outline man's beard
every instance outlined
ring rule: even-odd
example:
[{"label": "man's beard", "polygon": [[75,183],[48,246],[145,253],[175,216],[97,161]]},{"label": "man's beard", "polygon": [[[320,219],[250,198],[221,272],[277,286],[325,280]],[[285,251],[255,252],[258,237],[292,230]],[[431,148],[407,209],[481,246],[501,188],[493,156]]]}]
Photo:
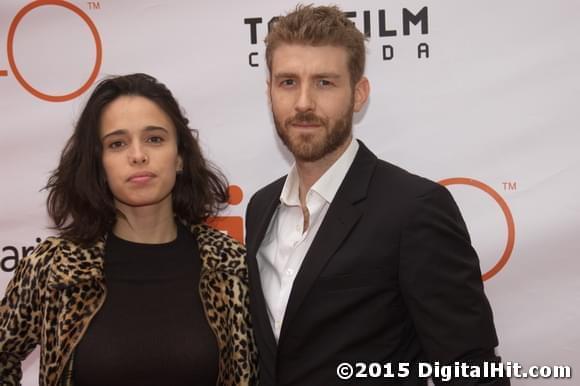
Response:
[{"label": "man's beard", "polygon": [[[301,112],[286,120],[283,125],[273,113],[273,116],[277,132],[281,140],[298,161],[307,162],[314,162],[333,152],[346,142],[352,132],[353,105],[351,104],[346,112],[343,116],[336,120],[335,124],[330,128],[329,120],[321,118],[316,115],[312,112]],[[297,135],[290,135],[290,127],[293,123],[304,124],[314,124],[322,126],[316,130],[322,130],[322,133],[318,132],[312,133],[301,133]]]}]

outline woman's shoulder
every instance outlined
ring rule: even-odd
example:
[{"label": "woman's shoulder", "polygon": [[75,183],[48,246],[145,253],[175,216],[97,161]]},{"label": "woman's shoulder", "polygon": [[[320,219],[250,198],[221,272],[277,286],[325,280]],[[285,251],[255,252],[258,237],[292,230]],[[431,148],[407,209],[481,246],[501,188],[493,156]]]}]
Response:
[{"label": "woman's shoulder", "polygon": [[243,277],[247,277],[247,271],[245,258],[246,256],[246,249],[244,245],[230,236],[206,224],[196,224],[190,228],[197,240],[202,260],[207,268],[225,271]]},{"label": "woman's shoulder", "polygon": [[[30,254],[22,258],[18,265],[17,270],[15,274],[42,276],[49,273],[54,280],[59,272],[70,273],[81,268],[92,267],[94,261],[99,262],[99,258],[102,253],[102,242],[99,242],[94,245],[87,247],[65,238],[54,236],[50,236],[39,243]],[[63,276],[71,276],[67,274]]]},{"label": "woman's shoulder", "polygon": [[19,283],[34,283],[38,281],[43,282],[50,270],[55,258],[59,253],[63,239],[51,236],[39,242],[33,250],[33,251],[20,259],[14,273],[13,281]]},{"label": "woman's shoulder", "polygon": [[192,227],[192,232],[195,236],[201,249],[204,246],[216,248],[232,257],[238,256],[245,257],[246,250],[244,245],[229,235],[207,224],[197,224]]},{"label": "woman's shoulder", "polygon": [[43,240],[38,243],[31,253],[26,256],[24,256],[21,262],[35,265],[42,264],[49,264],[50,262],[60,249],[62,244],[67,241],[59,237],[53,236],[49,236]]},{"label": "woman's shoulder", "polygon": [[72,252],[89,250],[92,248],[87,248],[71,240],[56,236],[49,236],[37,244],[32,253],[25,257],[30,260],[37,261],[51,260],[51,259],[64,253],[68,253]]}]

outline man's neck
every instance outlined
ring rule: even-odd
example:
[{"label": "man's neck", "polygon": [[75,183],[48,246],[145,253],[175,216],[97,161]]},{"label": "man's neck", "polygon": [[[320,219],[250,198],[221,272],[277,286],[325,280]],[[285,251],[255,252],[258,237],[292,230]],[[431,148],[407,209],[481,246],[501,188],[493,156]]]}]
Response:
[{"label": "man's neck", "polygon": [[310,189],[331,166],[339,159],[349,146],[354,139],[351,137],[341,145],[334,151],[315,161],[311,162],[296,160],[296,167],[299,180],[299,197],[301,205],[304,209],[306,206],[306,194]]}]

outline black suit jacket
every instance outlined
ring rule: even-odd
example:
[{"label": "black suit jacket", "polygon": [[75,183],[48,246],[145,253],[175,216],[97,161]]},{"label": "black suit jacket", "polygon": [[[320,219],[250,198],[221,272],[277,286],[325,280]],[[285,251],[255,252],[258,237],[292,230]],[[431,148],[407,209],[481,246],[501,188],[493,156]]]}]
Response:
[{"label": "black suit jacket", "polygon": [[[468,232],[457,206],[447,190],[438,184],[414,175],[379,159],[360,142],[360,148],[328,211],[295,279],[277,345],[268,318],[260,279],[256,253],[277,207],[285,176],[257,192],[249,202],[246,215],[248,259],[250,278],[251,310],[256,339],[260,353],[261,385],[311,385],[380,384],[425,385],[427,380],[418,377],[415,369],[418,361],[438,361],[444,364],[462,361],[498,360],[494,354],[494,348],[498,343],[489,304],[484,294],[478,258],[470,243]],[[395,375],[398,363],[410,362],[410,376],[396,380],[364,378],[353,378],[349,381],[340,381],[336,374],[336,367],[340,362],[392,363]],[[457,384],[475,384],[474,380],[460,380]],[[498,385],[508,381],[496,381]]]}]

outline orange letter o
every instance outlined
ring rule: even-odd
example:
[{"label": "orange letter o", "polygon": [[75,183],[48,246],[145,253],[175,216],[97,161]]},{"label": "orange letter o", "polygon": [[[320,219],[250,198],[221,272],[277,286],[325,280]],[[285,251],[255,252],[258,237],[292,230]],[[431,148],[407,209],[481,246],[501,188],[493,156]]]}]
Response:
[{"label": "orange letter o", "polygon": [[504,199],[492,188],[486,184],[477,180],[469,178],[458,177],[456,178],[450,178],[439,181],[439,183],[445,186],[454,185],[467,185],[475,187],[483,191],[492,197],[502,210],[507,224],[508,232],[506,244],[501,257],[497,263],[487,272],[481,276],[484,281],[489,279],[495,275],[505,266],[511,255],[515,242],[515,224],[510,210]]},{"label": "orange letter o", "polygon": [[[98,75],[102,59],[102,45],[99,34],[94,24],[87,14],[74,5],[62,0],[38,0],[27,5],[19,11],[13,20],[9,28],[7,46],[9,64],[11,69],[19,83],[29,92],[33,95],[44,100],[54,102],[61,102],[76,98],[86,91],[92,84]],[[96,50],[96,56],[93,70],[88,80],[78,89],[68,94],[62,95],[50,95],[42,92],[36,89],[27,82],[19,71],[14,58],[14,37],[17,26],[22,19],[27,13],[36,8],[45,5],[54,5],[66,8],[74,12],[83,19],[91,30],[95,42]]]}]

